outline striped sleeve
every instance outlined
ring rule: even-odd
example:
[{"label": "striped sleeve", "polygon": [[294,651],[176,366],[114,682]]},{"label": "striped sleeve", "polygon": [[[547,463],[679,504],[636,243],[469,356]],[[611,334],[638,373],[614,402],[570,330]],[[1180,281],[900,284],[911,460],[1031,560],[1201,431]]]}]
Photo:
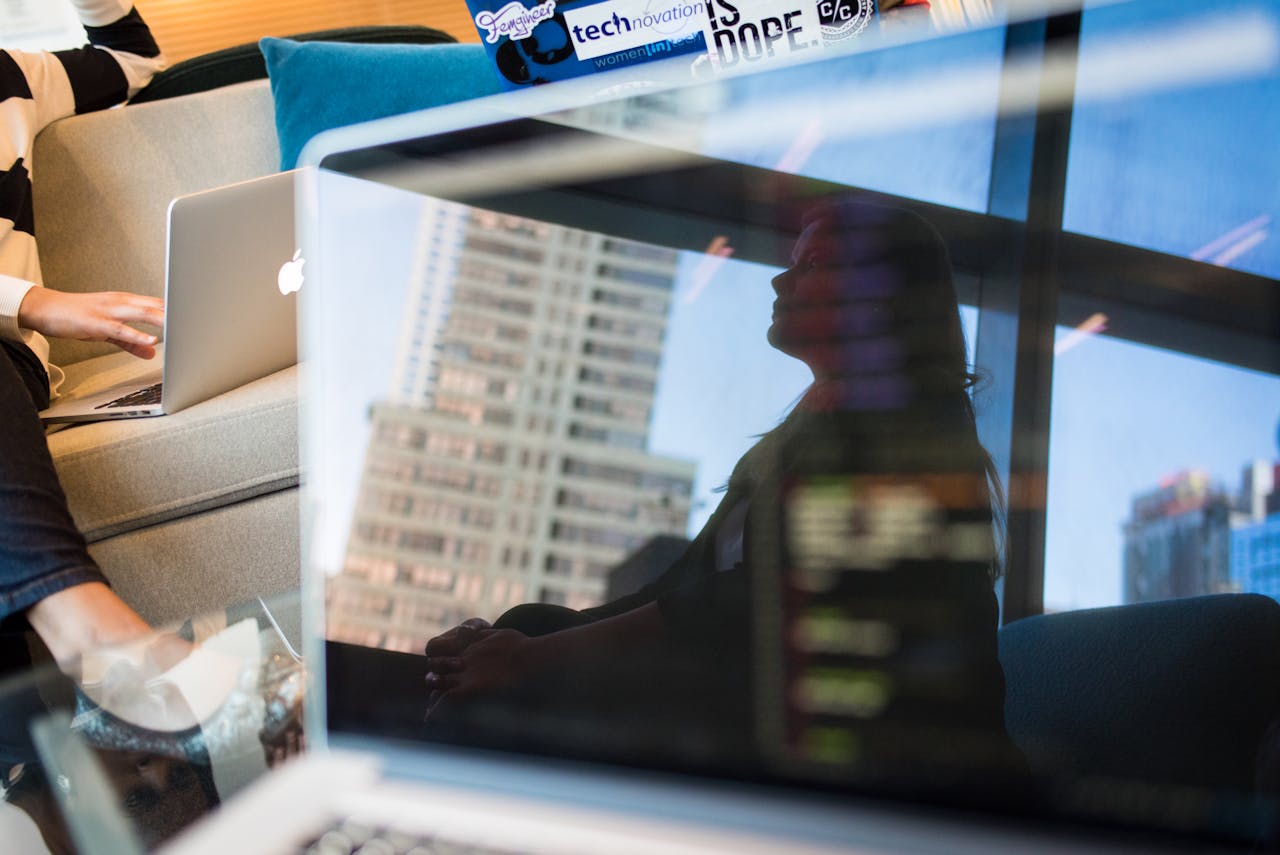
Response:
[{"label": "striped sleeve", "polygon": [[[51,122],[70,115],[100,109],[122,102],[147,83],[165,62],[145,23],[128,0],[71,0],[85,28],[90,44],[80,49],[56,52],[0,50],[0,337],[25,341],[47,366],[48,344],[38,333],[18,327],[17,310],[28,291],[42,282],[35,242],[31,190],[31,152],[36,135]],[[62,374],[50,365],[51,384],[55,385]]]},{"label": "striped sleeve", "polygon": [[[122,102],[149,82],[152,76],[165,66],[163,55],[137,11],[112,0],[75,0],[91,44],[81,48],[54,52],[5,51],[8,61],[0,60],[0,78],[15,71],[26,80],[26,98],[34,99],[36,107],[33,135],[53,121],[71,115],[105,108]],[[8,95],[13,91],[7,85],[4,90]]]},{"label": "striped sleeve", "polygon": [[125,100],[145,85],[165,65],[160,50],[143,19],[134,8],[121,9],[121,4],[113,0],[75,0],[90,44],[76,50],[60,51],[55,54],[65,69],[74,98],[74,112],[78,114],[108,107]]}]

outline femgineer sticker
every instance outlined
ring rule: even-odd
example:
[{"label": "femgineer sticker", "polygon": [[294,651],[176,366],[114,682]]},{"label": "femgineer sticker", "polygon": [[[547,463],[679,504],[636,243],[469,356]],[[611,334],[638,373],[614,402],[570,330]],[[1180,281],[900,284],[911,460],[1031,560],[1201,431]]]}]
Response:
[{"label": "femgineer sticker", "polygon": [[549,19],[554,15],[556,0],[549,0],[531,8],[526,8],[520,0],[513,0],[496,11],[483,11],[475,16],[474,21],[478,29],[484,32],[486,42],[493,44],[504,34],[514,40],[526,38],[537,24]]}]

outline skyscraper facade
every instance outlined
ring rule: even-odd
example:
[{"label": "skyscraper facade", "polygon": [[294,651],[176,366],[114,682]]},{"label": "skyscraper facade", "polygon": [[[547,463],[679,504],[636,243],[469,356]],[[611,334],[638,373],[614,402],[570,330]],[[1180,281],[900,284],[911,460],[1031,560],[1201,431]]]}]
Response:
[{"label": "skyscraper facade", "polygon": [[1231,534],[1231,580],[1236,589],[1245,592],[1259,593],[1280,600],[1280,513],[1276,513],[1259,522],[1233,530]]},{"label": "skyscraper facade", "polygon": [[673,251],[447,203],[430,206],[420,233],[419,260],[405,314],[388,400],[373,406],[368,450],[343,570],[329,585],[329,597],[343,598],[345,625],[328,627],[329,638],[415,651],[430,635],[474,614],[491,619],[511,604],[533,600],[583,608],[602,600],[609,571],[656,535],[685,535],[695,470],[693,463],[649,453],[649,432],[677,260]]},{"label": "skyscraper facade", "polygon": [[1124,524],[1123,602],[1132,603],[1231,591],[1228,562],[1231,506],[1230,498],[1202,471],[1194,470],[1177,474],[1155,489],[1133,498],[1130,517]]},{"label": "skyscraper facade", "polygon": [[1232,523],[1230,551],[1230,569],[1232,586],[1235,590],[1264,594],[1280,601],[1280,489],[1280,464],[1266,460],[1257,460],[1246,466],[1242,474],[1240,495],[1236,517]]}]

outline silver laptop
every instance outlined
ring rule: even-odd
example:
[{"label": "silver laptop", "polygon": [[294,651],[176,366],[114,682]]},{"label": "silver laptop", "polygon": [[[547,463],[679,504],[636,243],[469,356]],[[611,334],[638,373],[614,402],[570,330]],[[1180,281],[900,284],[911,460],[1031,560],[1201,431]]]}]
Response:
[{"label": "silver laptop", "polygon": [[302,260],[297,254],[294,224],[294,172],[289,171],[175,198],[168,206],[164,334],[154,370],[93,394],[59,396],[40,416],[46,422],[80,422],[171,414],[297,362],[296,293],[302,282]]}]

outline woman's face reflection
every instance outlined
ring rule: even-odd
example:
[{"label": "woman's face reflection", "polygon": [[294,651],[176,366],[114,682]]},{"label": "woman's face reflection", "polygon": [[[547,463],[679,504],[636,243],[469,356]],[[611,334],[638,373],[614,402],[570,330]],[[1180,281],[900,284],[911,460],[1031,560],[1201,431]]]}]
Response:
[{"label": "woman's face reflection", "polygon": [[828,348],[837,331],[842,281],[847,274],[837,263],[838,257],[834,241],[836,232],[829,218],[823,217],[812,222],[804,228],[792,249],[790,267],[773,278],[772,283],[776,296],[767,337],[770,344],[780,351],[805,362],[818,374],[823,366],[822,352]]}]

